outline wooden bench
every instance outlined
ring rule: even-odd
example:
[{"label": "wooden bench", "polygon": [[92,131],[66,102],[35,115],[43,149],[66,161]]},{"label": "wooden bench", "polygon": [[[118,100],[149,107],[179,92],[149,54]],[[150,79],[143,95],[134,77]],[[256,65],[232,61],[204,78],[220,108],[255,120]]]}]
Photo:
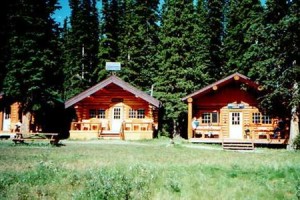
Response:
[{"label": "wooden bench", "polygon": [[262,139],[272,139],[272,137],[274,133],[273,127],[256,127],[252,130],[254,133],[254,134],[253,138]]},{"label": "wooden bench", "polygon": [[201,135],[201,138],[207,138],[205,137],[212,138],[217,137],[219,138],[221,131],[221,127],[217,126],[198,126],[194,131],[194,138],[197,135]]},{"label": "wooden bench", "polygon": [[49,141],[51,145],[56,145],[60,142],[59,141],[58,133],[30,133],[26,134],[20,133],[16,133],[16,137],[11,140],[16,144],[26,143],[24,142],[27,141],[32,141],[30,142],[39,141]]}]

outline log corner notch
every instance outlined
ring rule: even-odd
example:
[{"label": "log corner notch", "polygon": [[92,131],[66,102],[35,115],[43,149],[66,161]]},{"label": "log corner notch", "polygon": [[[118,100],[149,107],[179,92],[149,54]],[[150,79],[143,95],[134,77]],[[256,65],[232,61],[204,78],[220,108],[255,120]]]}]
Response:
[{"label": "log corner notch", "polygon": [[234,77],[234,80],[238,81],[240,78],[240,76],[238,75],[234,75],[233,79]]},{"label": "log corner notch", "polygon": [[187,100],[188,104],[188,126],[187,124],[188,130],[187,129],[188,133],[188,139],[192,138],[192,133],[193,135],[192,130],[192,116],[193,118],[192,113],[193,113],[192,110],[192,104],[193,100],[192,98],[188,98]]}]

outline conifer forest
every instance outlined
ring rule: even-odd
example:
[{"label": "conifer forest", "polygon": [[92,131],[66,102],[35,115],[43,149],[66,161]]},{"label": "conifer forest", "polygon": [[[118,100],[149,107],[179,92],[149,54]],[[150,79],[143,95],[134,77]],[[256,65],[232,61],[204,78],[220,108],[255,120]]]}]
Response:
[{"label": "conifer forest", "polygon": [[53,105],[53,101],[58,99],[63,102],[110,76],[111,72],[105,70],[105,62],[121,62],[121,70],[117,72],[117,76],[141,90],[147,92],[153,87],[153,96],[162,102],[164,110],[163,120],[165,125],[164,130],[169,133],[186,111],[186,105],[180,100],[185,96],[235,72],[243,74],[261,85],[268,93],[260,99],[261,106],[274,115],[289,115],[292,109],[299,109],[300,95],[300,57],[299,53],[300,35],[300,0],[267,0],[263,3],[259,0],[101,0],[69,0],[71,13],[61,25],[54,19],[53,14],[60,6],[58,0],[3,0],[0,7],[0,91],[7,97],[22,104],[23,112],[42,113]]}]

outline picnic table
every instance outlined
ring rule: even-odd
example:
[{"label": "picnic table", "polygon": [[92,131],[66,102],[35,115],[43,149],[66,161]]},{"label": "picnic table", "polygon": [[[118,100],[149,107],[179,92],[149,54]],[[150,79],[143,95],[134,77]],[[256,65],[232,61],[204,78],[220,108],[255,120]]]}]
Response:
[{"label": "picnic table", "polygon": [[15,144],[25,143],[23,142],[28,141],[32,141],[30,142],[39,141],[50,141],[50,144],[55,145],[57,145],[59,141],[58,133],[29,133],[25,134],[20,132],[17,132],[15,136],[12,140]]}]

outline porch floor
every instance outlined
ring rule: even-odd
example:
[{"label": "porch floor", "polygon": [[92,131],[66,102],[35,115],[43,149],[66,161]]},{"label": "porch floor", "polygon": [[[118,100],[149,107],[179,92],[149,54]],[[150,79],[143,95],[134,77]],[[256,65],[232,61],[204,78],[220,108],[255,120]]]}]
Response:
[{"label": "porch floor", "polygon": [[191,138],[190,137],[189,142],[194,143],[199,143],[216,144],[221,144],[224,142],[233,142],[237,143],[252,142],[255,144],[260,145],[260,144],[265,145],[273,144],[276,145],[287,145],[288,143],[288,139],[250,139],[239,139],[221,138]]}]

